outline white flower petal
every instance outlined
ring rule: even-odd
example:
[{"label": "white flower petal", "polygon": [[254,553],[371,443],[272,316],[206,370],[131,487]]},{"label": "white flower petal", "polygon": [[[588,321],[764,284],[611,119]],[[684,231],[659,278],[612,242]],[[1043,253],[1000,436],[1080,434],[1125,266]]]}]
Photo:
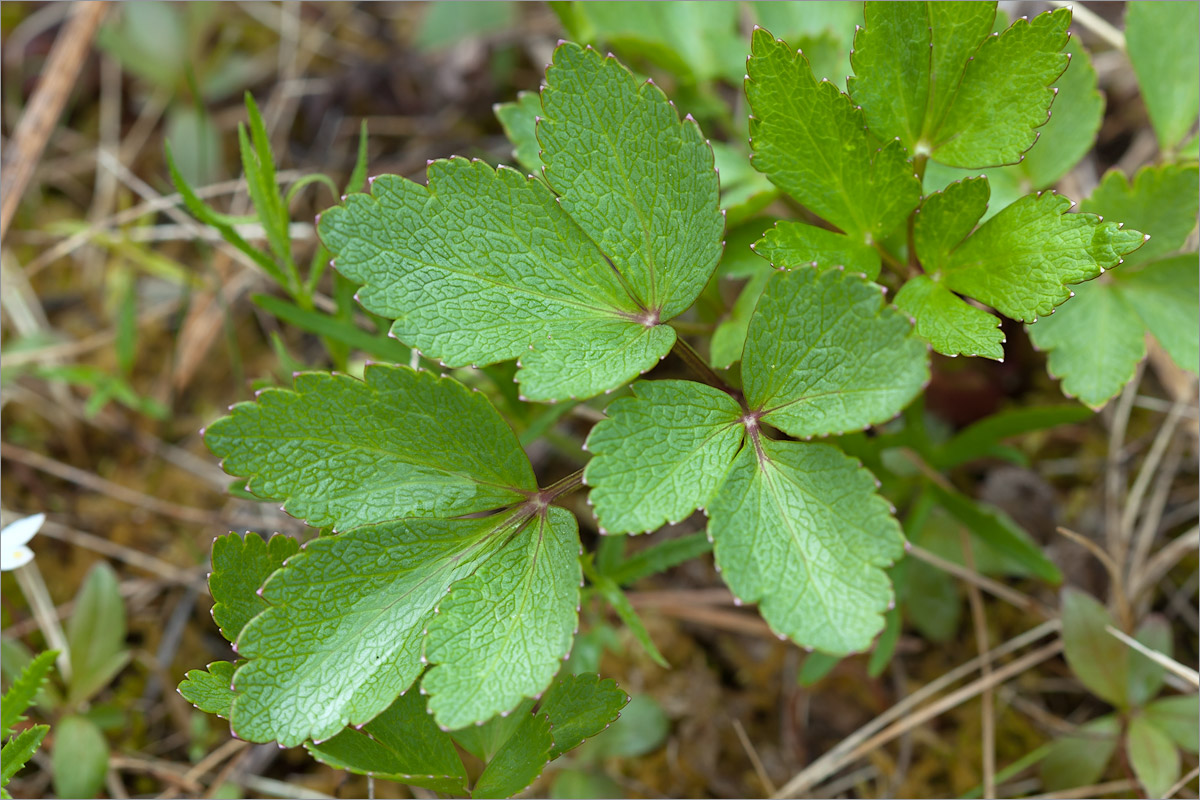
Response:
[{"label": "white flower petal", "polygon": [[44,523],[46,518],[44,513],[39,513],[15,521],[4,527],[0,534],[0,545],[5,553],[29,542],[40,529]]},{"label": "white flower petal", "polygon": [[33,560],[34,556],[33,552],[26,546],[20,545],[10,550],[5,542],[5,546],[0,556],[0,571],[7,571],[14,570],[27,564]]}]

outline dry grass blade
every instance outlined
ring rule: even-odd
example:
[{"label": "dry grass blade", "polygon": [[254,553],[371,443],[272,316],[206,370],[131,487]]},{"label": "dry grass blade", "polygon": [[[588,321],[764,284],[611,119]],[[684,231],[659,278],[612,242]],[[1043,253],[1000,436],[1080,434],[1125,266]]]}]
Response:
[{"label": "dry grass blade", "polygon": [[1108,624],[1105,629],[1108,633],[1138,652],[1197,687],[1200,688],[1200,673],[1187,667],[1162,653],[1147,647],[1133,638]]},{"label": "dry grass blade", "polygon": [[1056,613],[1032,597],[992,579],[980,574],[974,570],[943,558],[910,542],[905,545],[909,554],[964,581],[969,585],[983,590],[1023,610],[1033,612],[1046,619],[1055,617]]},{"label": "dry grass blade", "polygon": [[[804,793],[839,770],[853,759],[851,755],[859,750],[861,745],[894,721],[905,718],[914,708],[955,683],[979,670],[984,662],[983,657],[977,657],[941,675],[861,727],[798,774],[772,797],[779,798],[793,796]],[[1051,619],[991,650],[987,656],[992,661],[1022,648],[1060,629],[1062,623],[1057,619]],[[1055,645],[1061,649],[1061,641]]]},{"label": "dry grass blade", "polygon": [[[982,712],[983,798],[994,798],[996,794],[995,731],[994,690],[989,686],[981,693]],[[992,674],[992,664],[988,654],[989,650],[986,618],[980,588],[972,583],[968,583],[967,591],[977,646],[982,660],[981,671],[981,681],[990,681]],[[961,529],[960,536],[962,549],[967,568],[975,573],[975,562],[967,530]]]},{"label": "dry grass blade", "polygon": [[5,153],[3,179],[0,183],[0,241],[4,238],[24,192],[81,70],[93,36],[108,6],[103,0],[75,3],[69,21],[57,40],[43,71],[44,77],[16,128]]}]

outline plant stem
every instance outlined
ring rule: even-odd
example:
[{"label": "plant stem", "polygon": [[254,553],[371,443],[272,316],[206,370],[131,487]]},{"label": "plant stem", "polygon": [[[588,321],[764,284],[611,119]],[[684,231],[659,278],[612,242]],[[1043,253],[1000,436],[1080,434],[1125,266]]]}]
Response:
[{"label": "plant stem", "polygon": [[677,337],[672,350],[692,371],[701,381],[730,395],[745,409],[744,397],[741,392],[729,386],[683,338]]},{"label": "plant stem", "polygon": [[15,571],[15,576],[21,589],[30,605],[31,610],[49,648],[58,650],[57,665],[60,673],[64,680],[70,682],[72,673],[69,647],[54,606],[34,559]]},{"label": "plant stem", "polygon": [[540,497],[548,504],[569,493],[583,486],[583,476],[584,470],[580,469],[542,489],[539,493]]}]

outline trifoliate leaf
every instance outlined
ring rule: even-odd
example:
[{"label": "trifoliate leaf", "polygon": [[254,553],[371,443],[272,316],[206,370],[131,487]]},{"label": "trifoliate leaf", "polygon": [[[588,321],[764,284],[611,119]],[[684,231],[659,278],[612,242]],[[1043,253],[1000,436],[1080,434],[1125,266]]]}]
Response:
[{"label": "trifoliate leaf", "polygon": [[466,793],[467,773],[450,736],[436,725],[426,708],[425,698],[418,691],[410,690],[399,697],[388,709],[359,729],[349,728],[321,744],[306,743],[305,747],[317,760],[335,768],[386,779],[443,793],[460,795]]},{"label": "trifoliate leaf", "polygon": [[630,698],[612,679],[600,679],[597,674],[560,675],[545,696],[537,712],[549,718],[554,744],[549,757],[554,760],[607,728],[618,717]]},{"label": "trifoliate leaf", "polygon": [[1167,797],[1167,790],[1179,780],[1181,772],[1181,761],[1178,749],[1173,744],[1169,736],[1142,714],[1131,718],[1126,734],[1126,749],[1130,765],[1148,798]]},{"label": "trifoliate leaf", "polygon": [[1004,335],[1000,328],[1000,320],[987,312],[972,306],[941,284],[924,275],[908,280],[894,300],[894,306],[914,317],[916,334],[931,345],[937,352],[952,356],[961,354],[1003,360]]},{"label": "trifoliate leaf", "polygon": [[1196,724],[1200,714],[1200,696],[1194,693],[1188,695],[1165,697],[1154,700],[1147,704],[1143,710],[1144,715],[1158,728],[1168,735],[1177,746],[1191,753],[1197,753],[1200,748],[1200,729]]},{"label": "trifoliate leaf", "polygon": [[885,500],[875,494],[875,479],[857,463],[831,446],[769,440],[757,435],[736,458],[729,475],[708,510],[716,560],[729,587],[743,601],[760,603],[760,612],[773,629],[804,645],[835,655],[865,650],[883,626],[883,615],[892,601],[892,590],[883,569],[903,554],[903,538]]},{"label": "trifoliate leaf", "polygon": [[270,606],[247,624],[237,641],[238,654],[249,660],[234,675],[235,698],[230,726],[239,737],[252,741],[274,741],[293,747],[310,738],[319,741],[330,738],[346,726],[367,723],[391,704],[423,670],[421,658],[426,628],[450,587],[495,555],[522,526],[525,518],[517,511],[490,517],[447,520],[415,518],[362,527],[311,541],[263,586],[263,597]]},{"label": "trifoliate leaf", "polygon": [[830,82],[817,82],[805,56],[793,52],[784,41],[774,39],[766,30],[758,29],[753,35],[746,90],[753,114],[750,121],[752,163],[780,188],[853,239],[869,244],[884,237],[903,222],[920,200],[920,186],[900,142],[890,141],[880,149],[865,128],[862,112]]},{"label": "trifoliate leaf", "polygon": [[1135,311],[1112,283],[1095,281],[1076,288],[1074,297],[1063,312],[1042,318],[1028,329],[1035,347],[1049,352],[1047,368],[1051,375],[1062,380],[1063,394],[1077,399],[1093,408],[1100,408],[1132,378],[1138,363],[1145,357],[1144,328]]},{"label": "trifoliate leaf", "polygon": [[552,400],[591,396],[613,388],[654,366],[673,346],[674,330],[660,323],[688,308],[703,287],[720,257],[722,224],[712,152],[693,121],[681,121],[663,93],[650,83],[641,84],[615,60],[567,43],[557,48],[542,95],[543,117],[537,129],[546,182],[459,158],[431,163],[427,188],[392,175],[376,179],[370,195],[354,195],[322,216],[318,230],[343,274],[363,285],[358,298],[367,309],[396,320],[391,334],[451,367],[519,359],[517,378],[530,400]]},{"label": "trifoliate leaf", "polygon": [[299,543],[287,536],[276,534],[267,543],[256,533],[248,532],[244,537],[231,533],[214,540],[212,548],[212,572],[209,577],[209,586],[214,599],[212,614],[214,620],[227,640],[234,643],[247,622],[268,606],[257,592],[269,576],[301,548]]},{"label": "trifoliate leaf", "polygon": [[1015,319],[1031,322],[1048,314],[1071,296],[1067,285],[1088,280],[1121,262],[1121,257],[1141,247],[1144,237],[1139,231],[1120,228],[1116,221],[1101,222],[1094,214],[1065,214],[1072,204],[1067,198],[1049,192],[1025,197],[1006,208],[982,226],[951,253],[940,273],[949,289],[976,299]]},{"label": "trifoliate leaf", "polygon": [[849,272],[861,274],[872,281],[878,277],[881,266],[881,258],[878,250],[864,243],[842,234],[795,221],[782,221],[766,232],[761,240],[754,245],[754,251],[780,269],[811,265],[823,268],[842,266]]},{"label": "trifoliate leaf", "polygon": [[429,708],[444,729],[460,728],[509,710],[524,698],[543,693],[568,654],[578,622],[579,589],[582,578],[578,560],[580,547],[575,516],[561,508],[550,508],[520,528],[500,552],[479,567],[475,574],[453,586],[429,623],[425,656],[433,665],[422,681],[423,691],[430,695]]},{"label": "trifoliate leaf", "polygon": [[519,165],[533,175],[541,175],[543,166],[540,156],[541,146],[536,137],[536,119],[543,113],[540,95],[535,92],[518,92],[517,101],[497,104],[494,108],[494,113],[501,124],[507,137],[514,147],[513,153]]},{"label": "trifoliate leaf", "polygon": [[742,409],[727,393],[689,380],[639,381],[632,386],[632,395],[613,402],[606,411],[608,418],[593,426],[585,447],[594,455],[585,472],[585,481],[591,486],[590,501],[603,528],[610,533],[638,533],[656,530],[666,523],[682,520],[697,508],[705,505],[716,491],[743,438]]},{"label": "trifoliate leaf", "polygon": [[544,714],[524,715],[521,724],[483,771],[472,790],[471,798],[507,798],[519,793],[527,787],[539,776],[550,759],[553,742],[550,720]]},{"label": "trifoliate leaf", "polygon": [[656,321],[670,319],[688,308],[703,288],[720,258],[723,219],[718,209],[718,184],[713,153],[694,121],[681,122],[665,95],[651,81],[639,84],[633,75],[613,58],[565,44],[556,50],[554,63],[548,68],[542,101],[546,116],[538,125],[546,178],[560,197],[561,205],[616,266],[623,284]]},{"label": "trifoliate leaf", "polygon": [[1062,8],[1036,16],[1033,20],[1019,19],[1002,34],[987,37],[967,62],[960,82],[938,127],[929,131],[930,148],[934,159],[950,166],[978,168],[1016,163],[1038,138],[1036,129],[1046,123],[1055,94],[1049,87],[1067,70],[1068,58],[1062,51],[1067,42],[1071,10]]},{"label": "trifoliate leaf", "polygon": [[1200,293],[1200,258],[1194,252],[1143,265],[1127,272],[1117,271],[1113,273],[1113,283],[1117,291],[1137,313],[1144,326],[1158,341],[1179,367],[1195,374],[1200,363]]},{"label": "trifoliate leaf", "polygon": [[339,529],[412,515],[456,515],[488,510],[520,502],[536,485],[532,470],[513,432],[485,398],[453,380],[401,367],[371,365],[362,380],[326,373],[298,374],[294,390],[265,390],[255,403],[236,404],[231,415],[209,426],[204,440],[230,474],[248,477],[249,490],[259,497],[282,500],[286,511],[316,526],[334,525]]},{"label": "trifoliate leaf", "polygon": [[1148,166],[1138,171],[1131,184],[1120,170],[1110,170],[1093,192],[1081,205],[1081,211],[1096,214],[1149,234],[1150,239],[1126,259],[1128,266],[1150,261],[1174,253],[1181,248],[1196,225],[1197,214],[1200,209],[1200,168],[1193,164]]},{"label": "trifoliate leaf", "polygon": [[750,323],[741,368],[747,404],[766,421],[797,438],[859,429],[894,417],[921,389],[929,377],[927,347],[915,337],[905,316],[884,303],[881,287],[837,269],[820,272],[810,267],[773,276]]},{"label": "trifoliate leaf", "polygon": [[1137,77],[1146,108],[1162,149],[1170,150],[1180,143],[1195,124],[1200,110],[1200,42],[1195,34],[1200,24],[1200,5],[1193,1],[1172,3],[1138,1],[1127,4],[1125,27],[1125,38],[1128,55]]},{"label": "trifoliate leaf", "polygon": [[232,688],[235,664],[225,661],[218,661],[208,665],[205,670],[190,670],[178,687],[180,695],[197,708],[225,719],[229,719],[235,694]]},{"label": "trifoliate leaf", "polygon": [[939,130],[940,124],[959,86],[967,61],[991,31],[997,4],[989,2],[907,3],[869,2],[864,4],[864,27],[858,30],[851,59],[856,75],[848,81],[848,89],[855,102],[862,107],[871,131],[880,139],[898,137],[910,151],[920,143],[929,151],[929,138]]},{"label": "trifoliate leaf", "polygon": [[714,332],[710,342],[710,364],[717,368],[726,368],[741,359],[750,320],[761,296],[772,275],[772,271],[764,262],[759,269],[744,285],[728,316],[721,320]]}]

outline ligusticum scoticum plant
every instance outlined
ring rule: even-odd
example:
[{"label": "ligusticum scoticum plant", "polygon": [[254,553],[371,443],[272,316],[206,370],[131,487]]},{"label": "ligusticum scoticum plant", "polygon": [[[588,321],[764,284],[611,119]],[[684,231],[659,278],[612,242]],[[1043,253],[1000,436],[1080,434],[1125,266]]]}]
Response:
[{"label": "ligusticum scoticum plant", "polygon": [[[809,441],[886,423],[917,397],[929,378],[929,351],[1002,358],[998,313],[1032,323],[1071,297],[1069,286],[1096,277],[1143,244],[1144,235],[1088,213],[1066,214],[1072,202],[1051,192],[1028,194],[986,220],[989,179],[973,176],[923,196],[926,165],[979,169],[1018,162],[1037,139],[1065,67],[1069,10],[1057,10],[994,33],[995,3],[867,3],[846,94],[814,77],[805,56],[758,28],[747,69],[752,164],[809,214],[769,229],[754,249],[778,270],[754,286],[739,366],[718,374],[671,325],[696,302],[723,256],[724,219],[713,153],[696,123],[612,57],[568,42],[558,45],[541,91],[497,109],[522,163],[536,175],[456,157],[429,163],[426,185],[386,174],[319,217],[318,233],[365,309],[393,321],[391,335],[447,369],[514,361],[521,398],[544,403],[618,395],[585,441],[590,461],[582,472],[542,487],[512,428],[485,396],[450,377],[385,363],[368,366],[362,379],[331,373],[300,373],[291,390],[269,389],[207,428],[205,443],[252,492],[325,533],[300,549],[287,538],[222,537],[213,548],[214,617],[239,657],[190,674],[181,691],[200,706],[225,716],[240,738],[307,746],[319,758],[355,771],[413,777],[404,764],[368,762],[368,743],[394,751],[399,730],[434,739],[448,729],[460,744],[513,710],[520,725],[549,725],[530,760],[538,769],[498,786],[508,790],[615,717],[625,698],[609,681],[556,677],[577,633],[583,559],[577,519],[561,502],[584,487],[602,533],[640,535],[703,509],[717,568],[737,599],[756,604],[773,631],[803,646],[839,656],[869,648],[894,600],[886,569],[904,553],[902,531],[871,473],[833,444]],[[465,791],[464,774],[444,750],[444,766],[417,777],[445,791]],[[639,379],[673,351],[695,379]],[[885,265],[900,288],[892,303],[878,280]]]}]

